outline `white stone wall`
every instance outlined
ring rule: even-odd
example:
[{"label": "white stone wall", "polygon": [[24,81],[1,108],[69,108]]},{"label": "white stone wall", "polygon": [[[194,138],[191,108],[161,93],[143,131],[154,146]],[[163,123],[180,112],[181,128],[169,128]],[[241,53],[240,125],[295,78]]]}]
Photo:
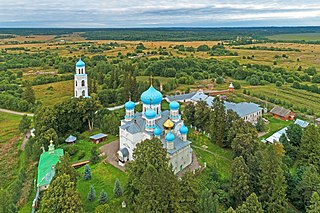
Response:
[{"label": "white stone wall", "polygon": [[172,155],[169,155],[170,160],[169,161],[171,164],[173,168],[175,174],[182,170],[192,163],[192,157],[191,146],[189,145],[185,147]]},{"label": "white stone wall", "polygon": [[262,108],[260,111],[241,117],[247,122],[251,122],[250,123],[256,124],[259,118],[262,117]]},{"label": "white stone wall", "polygon": [[[75,91],[74,96],[75,97],[77,98],[83,96],[84,93],[84,96],[88,96],[88,89],[87,74],[76,74],[74,77],[74,93]],[[84,82],[84,86],[82,86],[83,84]]]}]

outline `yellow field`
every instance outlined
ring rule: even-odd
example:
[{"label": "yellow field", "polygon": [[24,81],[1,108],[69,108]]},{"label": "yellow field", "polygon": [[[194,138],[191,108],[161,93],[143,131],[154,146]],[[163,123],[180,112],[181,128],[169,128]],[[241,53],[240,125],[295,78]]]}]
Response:
[{"label": "yellow field", "polygon": [[33,88],[35,92],[35,95],[37,100],[42,102],[43,104],[47,106],[54,105],[70,98],[73,97],[73,93],[74,91],[73,86],[73,82],[71,79],[70,81],[66,81],[51,83],[43,85],[34,86]]}]

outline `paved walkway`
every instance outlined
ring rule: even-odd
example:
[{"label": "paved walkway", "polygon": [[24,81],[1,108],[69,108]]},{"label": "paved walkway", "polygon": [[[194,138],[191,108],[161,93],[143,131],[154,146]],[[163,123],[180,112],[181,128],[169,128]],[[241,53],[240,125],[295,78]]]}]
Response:
[{"label": "paved walkway", "polygon": [[125,168],[121,166],[119,166],[117,159],[117,152],[119,149],[119,140],[116,140],[112,142],[102,146],[99,148],[102,152],[102,156],[108,156],[102,161],[105,161],[109,163],[122,171],[125,171]]},{"label": "paved walkway", "polygon": [[[118,106],[107,108],[108,110],[113,111],[119,109],[124,108],[124,105],[120,105]],[[137,102],[135,104],[137,105],[141,102]]]},{"label": "paved walkway", "polygon": [[21,150],[25,150],[25,146],[28,141],[29,138],[31,134],[30,130],[29,129],[25,136],[21,145]]},{"label": "paved walkway", "polygon": [[6,109],[0,108],[0,112],[2,112],[18,115],[22,115],[22,116],[26,114],[28,116],[32,117],[35,115],[32,113],[19,112]]}]

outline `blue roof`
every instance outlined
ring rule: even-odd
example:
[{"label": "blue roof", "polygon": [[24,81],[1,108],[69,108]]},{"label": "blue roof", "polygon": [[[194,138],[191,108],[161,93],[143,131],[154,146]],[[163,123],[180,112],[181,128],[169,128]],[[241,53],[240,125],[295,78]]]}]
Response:
[{"label": "blue roof", "polygon": [[74,136],[70,135],[65,141],[65,142],[70,143],[71,143],[77,140],[78,139]]},{"label": "blue roof", "polygon": [[160,104],[162,100],[162,96],[163,97],[161,93],[152,86],[151,85],[149,89],[142,93],[140,98],[144,105],[145,104]]},{"label": "blue roof", "polygon": [[145,114],[146,118],[151,119],[155,118],[156,116],[156,112],[154,110],[150,109],[149,109],[145,111]]},{"label": "blue roof", "polygon": [[160,128],[157,126],[154,130],[154,135],[156,136],[160,136],[162,132]]},{"label": "blue roof", "polygon": [[300,127],[305,128],[309,125],[309,122],[301,120],[302,119],[295,119],[297,120],[293,123],[299,125]]},{"label": "blue roof", "polygon": [[249,103],[245,102],[237,103],[225,102],[226,111],[227,110],[232,110],[237,113],[240,117],[244,117],[245,116],[262,110],[262,108],[257,104],[253,103]]},{"label": "blue roof", "polygon": [[82,61],[81,57],[78,62],[76,64],[77,67],[84,67],[85,65],[86,64]]},{"label": "blue roof", "polygon": [[125,109],[130,110],[134,109],[135,107],[135,103],[131,101],[127,101],[129,102],[126,102],[124,106],[125,106]]},{"label": "blue roof", "polygon": [[170,102],[169,107],[171,110],[178,110],[180,106],[181,105],[177,102],[175,101],[171,101],[173,102]]},{"label": "blue roof", "polygon": [[165,138],[167,142],[173,142],[175,138],[174,134],[171,132],[167,133],[167,134]]},{"label": "blue roof", "polygon": [[188,132],[188,128],[184,125],[182,125],[179,131],[180,131],[181,134],[187,134]]},{"label": "blue roof", "polygon": [[98,133],[98,134],[91,136],[90,139],[94,139],[95,140],[100,139],[108,136],[107,135],[107,134],[102,133]]}]

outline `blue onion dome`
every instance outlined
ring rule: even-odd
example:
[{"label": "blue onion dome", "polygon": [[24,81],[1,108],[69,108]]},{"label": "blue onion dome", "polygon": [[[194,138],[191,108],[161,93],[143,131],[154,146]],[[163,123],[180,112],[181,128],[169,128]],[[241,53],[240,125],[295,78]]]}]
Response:
[{"label": "blue onion dome", "polygon": [[175,101],[171,101],[173,102],[170,102],[169,107],[171,110],[178,110],[180,106],[181,105],[177,102]]},{"label": "blue onion dome", "polygon": [[135,108],[135,103],[131,101],[129,101],[124,104],[126,105],[124,105],[126,110],[131,110]]},{"label": "blue onion dome", "polygon": [[181,134],[187,134],[188,132],[188,128],[184,125],[183,124],[180,128],[180,130],[179,130]]},{"label": "blue onion dome", "polygon": [[77,67],[84,67],[85,65],[86,64],[82,61],[81,57],[78,62],[76,64]]},{"label": "blue onion dome", "polygon": [[170,133],[167,133],[166,138],[165,138],[167,142],[173,142],[175,138],[174,134],[172,132],[168,132]]},{"label": "blue onion dome", "polygon": [[150,109],[149,109],[145,111],[145,117],[148,119],[154,119],[156,116],[156,112],[154,110]]},{"label": "blue onion dome", "polygon": [[161,93],[152,86],[150,86],[150,88],[144,92],[142,93],[140,98],[144,105],[145,104],[160,104],[162,100],[163,97]]},{"label": "blue onion dome", "polygon": [[162,132],[160,128],[157,126],[154,130],[154,135],[156,136],[160,136]]}]

